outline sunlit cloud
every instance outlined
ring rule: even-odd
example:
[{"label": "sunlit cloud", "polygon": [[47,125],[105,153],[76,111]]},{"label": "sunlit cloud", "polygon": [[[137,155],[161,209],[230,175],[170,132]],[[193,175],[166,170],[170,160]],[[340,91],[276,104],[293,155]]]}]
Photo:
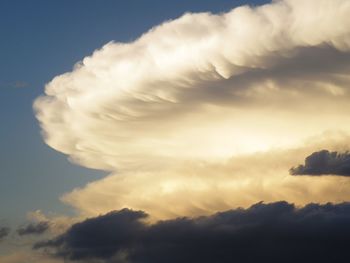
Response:
[{"label": "sunlit cloud", "polygon": [[350,40],[350,2],[345,0],[284,0],[254,8],[243,6],[226,13],[216,15],[210,13],[186,14],[175,20],[166,22],[152,29],[130,44],[110,42],[77,64],[72,71],[56,77],[46,86],[45,95],[38,98],[33,105],[46,143],[53,148],[68,155],[72,161],[86,167],[99,169],[110,172],[110,176],[63,195],[62,200],[76,208],[83,215],[94,215],[125,207],[143,210],[158,218],[166,218],[182,215],[199,215],[239,206],[248,206],[261,200],[269,201],[286,200],[301,204],[309,202],[341,202],[350,197],[347,190],[338,189],[339,185],[348,186],[347,178],[311,178],[290,176],[288,171],[312,152],[328,149],[332,151],[347,151],[350,130],[349,98]]},{"label": "sunlit cloud", "polygon": [[238,156],[222,161],[189,161],[181,163],[177,162],[171,169],[164,169],[148,171],[132,171],[121,174],[113,174],[103,179],[89,184],[64,195],[61,199],[66,203],[76,208],[85,216],[98,215],[107,211],[129,207],[136,209],[143,209],[155,218],[170,218],[185,215],[203,215],[240,206],[245,207],[262,200],[271,202],[282,200],[287,200],[296,204],[301,205],[311,202],[325,203],[330,201],[335,202],[342,202],[348,200],[350,196],[348,189],[350,182],[348,178],[330,177],[315,178],[303,177],[294,177],[289,174],[289,169],[297,163],[303,162],[305,156],[312,150],[325,148],[342,150],[348,147],[349,137],[336,134],[325,135],[314,138],[318,143],[311,140],[305,142],[305,146],[293,149],[278,149],[270,151]]}]

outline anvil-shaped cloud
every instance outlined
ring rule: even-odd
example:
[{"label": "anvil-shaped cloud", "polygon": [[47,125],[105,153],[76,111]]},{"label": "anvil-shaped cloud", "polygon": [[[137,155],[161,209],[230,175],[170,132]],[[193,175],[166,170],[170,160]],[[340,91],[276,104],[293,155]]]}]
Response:
[{"label": "anvil-shaped cloud", "polygon": [[[222,14],[201,13],[184,15],[176,20],[166,22],[152,29],[132,43],[109,43],[78,63],[71,72],[55,77],[46,87],[45,94],[35,101],[34,108],[41,125],[46,143],[55,149],[68,155],[71,160],[86,167],[100,169],[111,172],[109,177],[67,194],[62,198],[88,215],[126,207],[143,210],[162,217],[208,213],[238,205],[247,205],[260,200],[272,201],[283,199],[301,203],[312,201],[341,201],[350,195],[341,190],[334,194],[331,189],[345,178],[320,178],[312,190],[305,188],[309,178],[289,178],[288,169],[302,160],[298,158],[318,149],[340,150],[350,130],[349,114],[350,26],[350,2],[346,0],[282,0],[254,8],[244,6]],[[334,139],[315,143],[305,143],[306,139],[322,133],[321,137]],[[327,131],[340,129],[344,131],[335,139]]]}]

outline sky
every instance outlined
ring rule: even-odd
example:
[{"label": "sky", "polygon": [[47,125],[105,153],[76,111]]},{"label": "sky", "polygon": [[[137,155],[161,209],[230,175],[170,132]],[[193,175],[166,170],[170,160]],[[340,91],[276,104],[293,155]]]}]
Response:
[{"label": "sky", "polygon": [[0,263],[57,262],[115,263],[180,262],[257,262],[256,255],[261,255],[263,262],[306,262],[311,259],[344,262],[344,249],[350,233],[350,181],[349,125],[350,3],[346,0],[206,1],[96,1],[18,1],[3,0],[0,4],[0,31],[3,38],[0,44],[0,87],[1,91],[0,168]]}]

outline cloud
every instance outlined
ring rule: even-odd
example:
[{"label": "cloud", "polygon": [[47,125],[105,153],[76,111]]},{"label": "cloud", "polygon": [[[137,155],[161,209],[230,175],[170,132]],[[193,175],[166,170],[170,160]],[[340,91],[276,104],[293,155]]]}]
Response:
[{"label": "cloud", "polygon": [[76,259],[91,258],[95,257],[100,258],[108,258],[115,254],[116,248],[124,246],[124,243],[132,242],[144,229],[144,225],[139,220],[148,216],[143,211],[133,211],[126,209],[116,212],[112,212],[103,216],[88,220],[74,225],[64,234],[56,238],[56,239],[45,242],[40,242],[35,245],[35,248],[55,246],[71,246],[69,244],[71,244],[78,247],[71,248],[77,252],[72,254],[67,250],[58,252],[58,255],[65,258]]},{"label": "cloud", "polygon": [[350,228],[350,203],[334,204],[309,204],[304,207],[298,208],[292,204],[282,201],[268,204],[258,203],[246,209],[242,208],[214,214],[210,216],[194,218],[180,218],[162,221],[150,225],[144,222],[146,214],[140,211],[124,210],[112,212],[98,217],[88,219],[74,225],[65,233],[52,240],[40,242],[35,245],[35,249],[45,248],[51,250],[55,256],[74,261],[78,260],[101,259],[107,262],[170,262],[233,262],[296,262],[319,261],[344,262],[348,256],[346,246],[349,240]]},{"label": "cloud", "polygon": [[[147,211],[158,218],[167,218],[183,215],[209,214],[219,210],[248,205],[259,200],[273,201],[286,200],[300,204],[330,200],[337,203],[348,199],[349,194],[344,188],[348,183],[339,178],[321,178],[310,183],[309,178],[290,178],[287,171],[313,148],[306,153],[306,139],[328,131],[341,130],[346,134],[350,133],[349,75],[350,69],[350,3],[346,0],[284,0],[257,7],[243,6],[222,14],[200,13],[188,13],[175,20],[166,22],[153,28],[131,43],[110,42],[81,61],[69,72],[56,77],[46,85],[45,94],[34,102],[35,114],[40,123],[45,141],[49,146],[67,155],[71,161],[86,167],[104,170],[110,173],[107,177],[66,194],[61,198],[84,216],[92,216],[125,207]],[[334,144],[324,149],[339,150]],[[282,153],[288,154],[281,163]]]},{"label": "cloud", "polygon": [[4,238],[9,235],[10,231],[10,228],[6,227],[0,227],[0,241]]},{"label": "cloud", "polygon": [[39,253],[33,253],[33,251],[21,250],[18,247],[15,252],[0,255],[0,262],[3,263],[62,263],[62,260],[58,259],[53,259],[46,255]]},{"label": "cloud", "polygon": [[49,228],[50,227],[48,222],[42,221],[44,222],[32,223],[27,225],[19,228],[17,229],[17,233],[21,236],[26,235],[30,235],[34,234],[37,235],[45,233]]},{"label": "cloud", "polygon": [[[45,95],[35,101],[34,108],[43,130],[45,141],[52,147],[70,156],[72,160],[84,166],[112,171],[148,164],[154,162],[168,164],[168,158],[187,158],[228,157],[236,152],[237,145],[243,149],[238,152],[260,150],[258,142],[251,150],[251,145],[241,145],[243,133],[250,131],[249,115],[245,113],[247,105],[257,121],[261,114],[262,120],[276,126],[276,118],[268,118],[269,113],[287,105],[302,107],[299,99],[306,100],[311,99],[318,103],[324,103],[326,108],[340,109],[347,106],[344,102],[349,81],[347,73],[350,67],[350,37],[349,2],[345,0],[291,1],[285,0],[255,8],[244,6],[223,14],[216,15],[208,13],[188,14],[154,28],[132,43],[109,43],[76,65],[73,71],[56,77],[46,86]],[[275,143],[263,129],[257,136],[257,140],[266,141],[265,149]],[[203,139],[213,151],[203,151]],[[334,95],[339,97],[335,102]]]},{"label": "cloud", "polygon": [[327,148],[336,151],[342,152],[349,148],[350,136],[342,133],[332,133],[308,139],[303,146],[292,149],[277,149],[258,153],[236,156],[224,161],[189,161],[177,164],[168,168],[155,171],[132,170],[127,173],[120,174],[116,173],[65,194],[61,200],[77,209],[81,217],[90,217],[126,207],[134,209],[147,211],[153,219],[165,219],[183,216],[193,216],[206,215],[236,207],[248,207],[252,204],[260,201],[273,202],[283,199],[301,206],[311,202],[323,203],[328,202],[342,202],[350,199],[350,181],[345,177],[304,177],[290,176],[288,171],[294,164],[304,162],[304,157],[314,150]]},{"label": "cloud", "polygon": [[294,167],[289,170],[292,175],[333,175],[346,176],[350,176],[350,152],[341,153],[335,152],[331,152],[327,150],[323,150],[321,151],[315,152],[308,156],[305,160],[305,164]]}]

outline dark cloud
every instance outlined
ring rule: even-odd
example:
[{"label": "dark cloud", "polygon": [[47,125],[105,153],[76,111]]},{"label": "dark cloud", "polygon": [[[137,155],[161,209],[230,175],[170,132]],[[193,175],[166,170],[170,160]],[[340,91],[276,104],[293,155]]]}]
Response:
[{"label": "dark cloud", "polygon": [[49,229],[49,223],[47,222],[38,222],[40,223],[35,223],[29,224],[25,226],[21,227],[17,230],[17,233],[21,236],[25,235],[36,234],[36,235],[41,234],[45,232]]},{"label": "dark cloud", "polygon": [[348,262],[348,244],[350,240],[350,203],[320,205],[316,204],[309,204],[302,208],[297,208],[292,204],[282,201],[270,204],[258,203],[246,209],[237,209],[219,213],[210,216],[194,218],[181,218],[163,221],[149,225],[142,220],[147,216],[144,212],[124,209],[118,212],[113,212],[75,224],[68,231],[54,239],[38,243],[33,247],[37,249],[42,248],[56,256],[69,260],[82,260],[86,261],[97,259],[111,263],[127,262],[132,263],[170,263],[189,262],[194,263],[262,262]]},{"label": "dark cloud", "polygon": [[124,249],[128,249],[133,246],[147,228],[140,220],[140,219],[148,217],[143,211],[133,211],[125,209],[117,212],[115,211],[102,216],[90,219],[74,225],[64,234],[55,239],[44,242],[37,243],[33,248],[49,247],[53,247],[57,248],[56,255],[61,257],[68,258],[72,260],[76,260],[88,258],[110,258],[119,251]]},{"label": "dark cloud", "polygon": [[6,227],[0,227],[0,241],[7,236],[8,236],[8,235],[10,232],[10,228]]},{"label": "dark cloud", "polygon": [[313,153],[305,159],[305,164],[294,167],[289,170],[292,175],[333,175],[346,176],[350,176],[350,152],[341,153],[335,152],[330,152],[327,150],[323,150],[321,151]]}]

